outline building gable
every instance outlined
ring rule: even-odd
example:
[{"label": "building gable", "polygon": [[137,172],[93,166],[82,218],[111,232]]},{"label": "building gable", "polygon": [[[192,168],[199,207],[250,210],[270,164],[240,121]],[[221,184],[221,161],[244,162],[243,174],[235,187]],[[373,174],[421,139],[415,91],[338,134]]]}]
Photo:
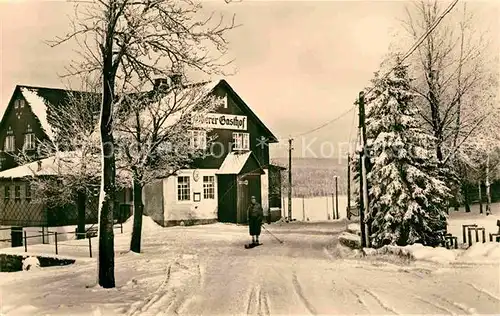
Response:
[{"label": "building gable", "polygon": [[248,118],[249,124],[254,124],[256,128],[258,128],[261,135],[267,138],[269,143],[274,143],[279,142],[277,138],[251,109],[234,90],[227,82],[228,81],[222,79],[218,83],[213,90],[214,94],[221,97],[225,97],[225,102],[224,104],[228,107],[222,107],[217,110],[216,113],[239,115],[245,116]]}]

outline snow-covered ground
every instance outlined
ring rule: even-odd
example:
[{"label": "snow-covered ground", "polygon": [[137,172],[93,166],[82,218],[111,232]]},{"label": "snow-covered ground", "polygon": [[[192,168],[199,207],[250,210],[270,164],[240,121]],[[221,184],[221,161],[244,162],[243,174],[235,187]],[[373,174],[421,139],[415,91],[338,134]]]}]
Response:
[{"label": "snow-covered ground", "polygon": [[[331,196],[320,196],[322,197],[300,198],[292,198],[292,218],[301,221],[304,219],[311,221],[322,221],[330,219],[333,219],[333,212],[336,202],[335,198]],[[346,218],[347,196],[339,195],[338,200],[338,212],[339,218]],[[287,216],[288,214],[288,198],[284,196],[283,203],[283,214]]]},{"label": "snow-covered ground", "polygon": [[[458,237],[459,243],[463,243],[462,229],[462,225],[472,224],[476,224],[480,227],[484,227],[486,232],[486,239],[489,240],[488,235],[490,233],[499,233],[499,228],[497,225],[497,220],[500,220],[500,203],[493,203],[491,206],[491,215],[481,214],[479,212],[479,205],[475,204],[471,206],[471,213],[466,213],[463,207],[457,212],[450,209],[449,213],[448,224],[448,232],[457,237]],[[483,205],[483,211],[485,211],[485,205]],[[473,232],[473,238],[475,242],[475,237]]]},{"label": "snow-covered ground", "polygon": [[[284,243],[280,243],[264,229],[261,242],[265,245],[246,251],[242,245],[248,241],[247,227],[222,223],[200,226],[163,228],[157,226],[148,218],[144,219],[143,254],[126,253],[130,239],[130,222],[125,227],[125,234],[115,234],[116,252],[116,288],[107,290],[95,286],[96,265],[95,258],[88,259],[88,248],[82,247],[85,241],[73,241],[72,256],[85,258],[69,266],[44,268],[37,270],[0,274],[1,297],[0,314],[13,315],[116,315],[213,314],[222,315],[247,314],[470,314],[475,313],[500,314],[499,264],[482,264],[475,262],[436,263],[419,261],[401,264],[369,257],[356,259],[343,257],[337,241],[338,234],[346,229],[347,223],[343,221],[306,223],[274,224],[264,226]],[[53,249],[39,249],[53,254]]]}]

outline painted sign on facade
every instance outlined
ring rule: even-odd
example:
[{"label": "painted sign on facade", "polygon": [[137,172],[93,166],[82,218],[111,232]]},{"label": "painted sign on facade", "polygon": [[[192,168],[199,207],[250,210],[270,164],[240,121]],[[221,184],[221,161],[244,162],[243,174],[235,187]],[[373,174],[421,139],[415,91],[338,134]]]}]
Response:
[{"label": "painted sign on facade", "polygon": [[197,125],[201,126],[214,129],[221,129],[240,130],[247,131],[247,118],[246,116],[226,114],[212,113],[207,113],[204,117],[200,119],[202,121]]}]

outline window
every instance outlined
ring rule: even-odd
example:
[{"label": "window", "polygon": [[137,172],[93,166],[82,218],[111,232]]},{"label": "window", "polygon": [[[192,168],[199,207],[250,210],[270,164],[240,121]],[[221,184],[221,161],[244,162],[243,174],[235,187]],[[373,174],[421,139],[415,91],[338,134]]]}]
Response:
[{"label": "window", "polygon": [[9,135],[10,136],[6,136],[5,140],[4,149],[6,152],[11,152],[15,150],[15,138],[13,135]]},{"label": "window", "polygon": [[19,185],[15,185],[15,201],[20,201],[21,199],[21,187]]},{"label": "window", "polygon": [[35,134],[33,133],[27,133],[26,135],[25,133],[24,144],[24,149],[27,150],[34,150],[36,145],[35,146],[36,141]]},{"label": "window", "polygon": [[4,201],[6,202],[10,200],[10,187],[9,185],[5,185],[4,190]]},{"label": "window", "polygon": [[227,110],[228,106],[228,98],[227,94],[226,94],[223,100],[223,104],[224,108],[226,108]]},{"label": "window", "polygon": [[2,170],[4,166],[6,159],[7,158],[1,157],[0,158],[0,170]]},{"label": "window", "polygon": [[188,176],[181,176],[177,177],[177,197],[178,201],[189,201],[190,199],[190,177]]},{"label": "window", "polygon": [[242,133],[236,132],[234,133],[233,134],[233,149],[236,150],[248,150],[250,149],[249,140],[249,133]]},{"label": "window", "polygon": [[193,130],[191,132],[190,147],[193,149],[202,149],[200,150],[206,149],[207,145],[207,136],[206,131]]},{"label": "window", "polygon": [[204,199],[215,199],[215,177],[213,176],[203,176],[203,185]]},{"label": "window", "polygon": [[17,99],[16,101],[15,99],[14,105],[15,109],[23,108],[25,103],[24,99]]},{"label": "window", "polygon": [[25,195],[26,201],[30,202],[32,197],[31,194],[31,185],[28,183],[26,183],[25,188]]}]

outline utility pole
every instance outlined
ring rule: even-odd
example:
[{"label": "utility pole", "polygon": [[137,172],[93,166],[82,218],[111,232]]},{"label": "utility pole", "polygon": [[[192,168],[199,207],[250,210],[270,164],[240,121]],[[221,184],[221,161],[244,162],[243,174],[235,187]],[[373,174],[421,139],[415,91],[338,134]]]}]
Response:
[{"label": "utility pole", "polygon": [[289,151],[288,156],[289,154],[288,169],[288,180],[289,184],[288,197],[288,215],[289,221],[292,221],[292,152],[293,148],[292,147],[292,143],[293,139],[291,138],[290,137],[288,141],[289,145]]},{"label": "utility pole", "polygon": [[489,154],[487,154],[486,165],[486,177],[485,181],[486,191],[486,215],[490,215],[491,213],[491,195],[490,188],[489,173],[489,169],[490,159]]},{"label": "utility pole", "polygon": [[359,179],[360,189],[359,202],[360,208],[359,212],[360,218],[361,242],[361,247],[366,247],[365,216],[364,179],[364,172],[363,167],[364,163],[364,156],[366,141],[364,114],[364,93],[362,90],[359,94],[359,99],[358,103],[359,107],[359,127],[361,130],[363,136],[362,139],[362,149],[360,153],[360,158],[359,165],[360,175]]},{"label": "utility pole", "polygon": [[482,197],[482,190],[481,186],[482,184],[480,179],[478,182],[478,198],[479,204],[480,214],[483,214],[483,210]]},{"label": "utility pole", "polygon": [[338,219],[339,219],[339,215],[338,200],[338,176],[335,176],[335,213],[336,211],[335,218]]},{"label": "utility pole", "polygon": [[350,154],[348,154],[347,159],[347,219],[350,220],[350,211],[351,207],[350,200],[350,184],[351,180],[350,173],[350,169],[351,161]]},{"label": "utility pole", "polygon": [[335,201],[334,193],[331,194],[332,198],[332,219],[335,219],[333,220],[337,219],[335,215],[336,214],[335,212],[335,208],[334,199]]}]

